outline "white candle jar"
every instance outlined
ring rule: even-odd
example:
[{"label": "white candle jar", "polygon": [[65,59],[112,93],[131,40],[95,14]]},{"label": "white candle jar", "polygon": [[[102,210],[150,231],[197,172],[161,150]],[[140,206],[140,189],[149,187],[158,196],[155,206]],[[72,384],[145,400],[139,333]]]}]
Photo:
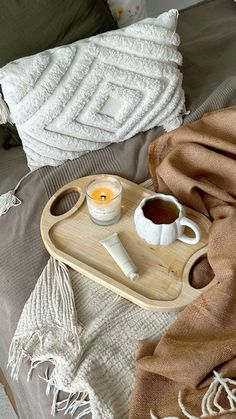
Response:
[{"label": "white candle jar", "polygon": [[120,218],[121,212],[122,186],[118,179],[108,175],[101,175],[94,177],[91,181],[86,187],[86,197],[87,205],[90,217],[93,222],[100,225],[110,225],[118,222]]}]

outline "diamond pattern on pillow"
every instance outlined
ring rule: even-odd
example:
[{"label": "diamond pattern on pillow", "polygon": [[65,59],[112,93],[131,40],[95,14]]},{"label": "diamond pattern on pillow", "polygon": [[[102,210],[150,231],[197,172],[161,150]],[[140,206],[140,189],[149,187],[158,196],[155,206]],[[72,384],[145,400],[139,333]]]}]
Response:
[{"label": "diamond pattern on pillow", "polygon": [[156,18],[145,19],[126,28],[99,35],[65,46],[45,51],[34,56],[12,62],[0,70],[0,79],[5,100],[10,108],[12,121],[16,124],[31,169],[46,165],[58,165],[69,159],[77,158],[83,154],[106,146],[111,143],[128,139],[140,132],[161,124],[166,130],[178,127],[182,122],[181,114],[184,110],[184,93],[182,89],[182,75],[178,67],[183,60],[177,49],[179,38],[175,31],[178,14],[174,9]]}]

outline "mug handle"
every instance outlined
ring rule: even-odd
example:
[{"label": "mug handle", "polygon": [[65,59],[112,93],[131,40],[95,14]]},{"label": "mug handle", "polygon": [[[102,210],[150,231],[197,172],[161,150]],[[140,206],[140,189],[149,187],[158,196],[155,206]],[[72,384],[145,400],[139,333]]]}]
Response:
[{"label": "mug handle", "polygon": [[193,230],[195,234],[195,237],[190,237],[185,234],[184,234],[177,239],[188,244],[196,244],[200,241],[201,235],[201,230],[199,226],[193,221],[187,218],[188,217],[183,217],[180,221],[180,225],[185,226],[187,226]]}]

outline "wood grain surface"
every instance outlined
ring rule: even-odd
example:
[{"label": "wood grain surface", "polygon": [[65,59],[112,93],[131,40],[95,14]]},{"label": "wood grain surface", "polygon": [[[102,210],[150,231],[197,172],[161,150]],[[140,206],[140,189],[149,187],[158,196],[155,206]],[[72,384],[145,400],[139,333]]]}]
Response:
[{"label": "wood grain surface", "polygon": [[[74,181],[57,191],[44,208],[41,219],[41,230],[42,238],[47,249],[52,256],[116,293],[145,309],[156,311],[168,311],[181,310],[214,283],[214,280],[207,286],[201,289],[193,289],[189,283],[189,274],[194,263],[207,253],[208,232],[211,223],[205,216],[189,208],[185,208],[187,216],[199,224],[202,234],[200,242],[195,245],[190,245],[177,241],[168,246],[150,246],[137,235],[133,219],[134,211],[144,196],[153,195],[153,192],[134,183],[119,177],[123,187],[122,196],[122,215],[119,223],[109,226],[98,226],[90,220],[85,199],[85,186],[93,177],[89,176]],[[138,281],[129,281],[99,241],[114,233],[118,233],[122,242],[137,266],[140,277]],[[80,196],[75,206],[66,213],[59,216],[52,215],[52,210],[61,198],[73,191],[79,192]],[[192,233],[186,229],[187,235]]]}]

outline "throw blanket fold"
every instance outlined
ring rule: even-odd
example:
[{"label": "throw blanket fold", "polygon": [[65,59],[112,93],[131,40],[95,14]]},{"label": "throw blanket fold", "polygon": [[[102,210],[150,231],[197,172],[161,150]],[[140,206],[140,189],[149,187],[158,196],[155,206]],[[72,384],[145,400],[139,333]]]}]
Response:
[{"label": "throw blanket fold", "polygon": [[[77,272],[70,270],[62,263],[50,258],[23,310],[10,347],[9,356],[9,365],[13,379],[18,380],[23,361],[27,360],[32,363],[28,373],[28,381],[34,369],[47,360],[55,367],[50,371],[48,364],[44,365],[45,370],[44,376],[38,375],[47,383],[45,399],[50,392],[53,397],[51,409],[51,415],[62,414],[78,419],[92,413],[93,419],[127,418],[131,396],[134,368],[133,363],[138,339],[157,339],[163,334],[170,323],[176,319],[176,313],[157,313],[144,310]],[[68,393],[62,396],[62,392]]]},{"label": "throw blanket fold", "polygon": [[209,216],[213,222],[209,237],[208,259],[216,279],[216,284],[185,309],[163,337],[158,343],[141,342],[136,367],[136,379],[130,414],[130,418],[141,419],[161,417],[189,418],[193,419],[213,417],[227,418],[236,417],[236,375],[236,334],[235,330],[236,316],[236,258],[235,254],[236,242],[236,106],[206,114],[198,121],[180,128],[164,135],[150,145],[149,153],[150,169],[156,191],[175,195],[181,202]]}]

